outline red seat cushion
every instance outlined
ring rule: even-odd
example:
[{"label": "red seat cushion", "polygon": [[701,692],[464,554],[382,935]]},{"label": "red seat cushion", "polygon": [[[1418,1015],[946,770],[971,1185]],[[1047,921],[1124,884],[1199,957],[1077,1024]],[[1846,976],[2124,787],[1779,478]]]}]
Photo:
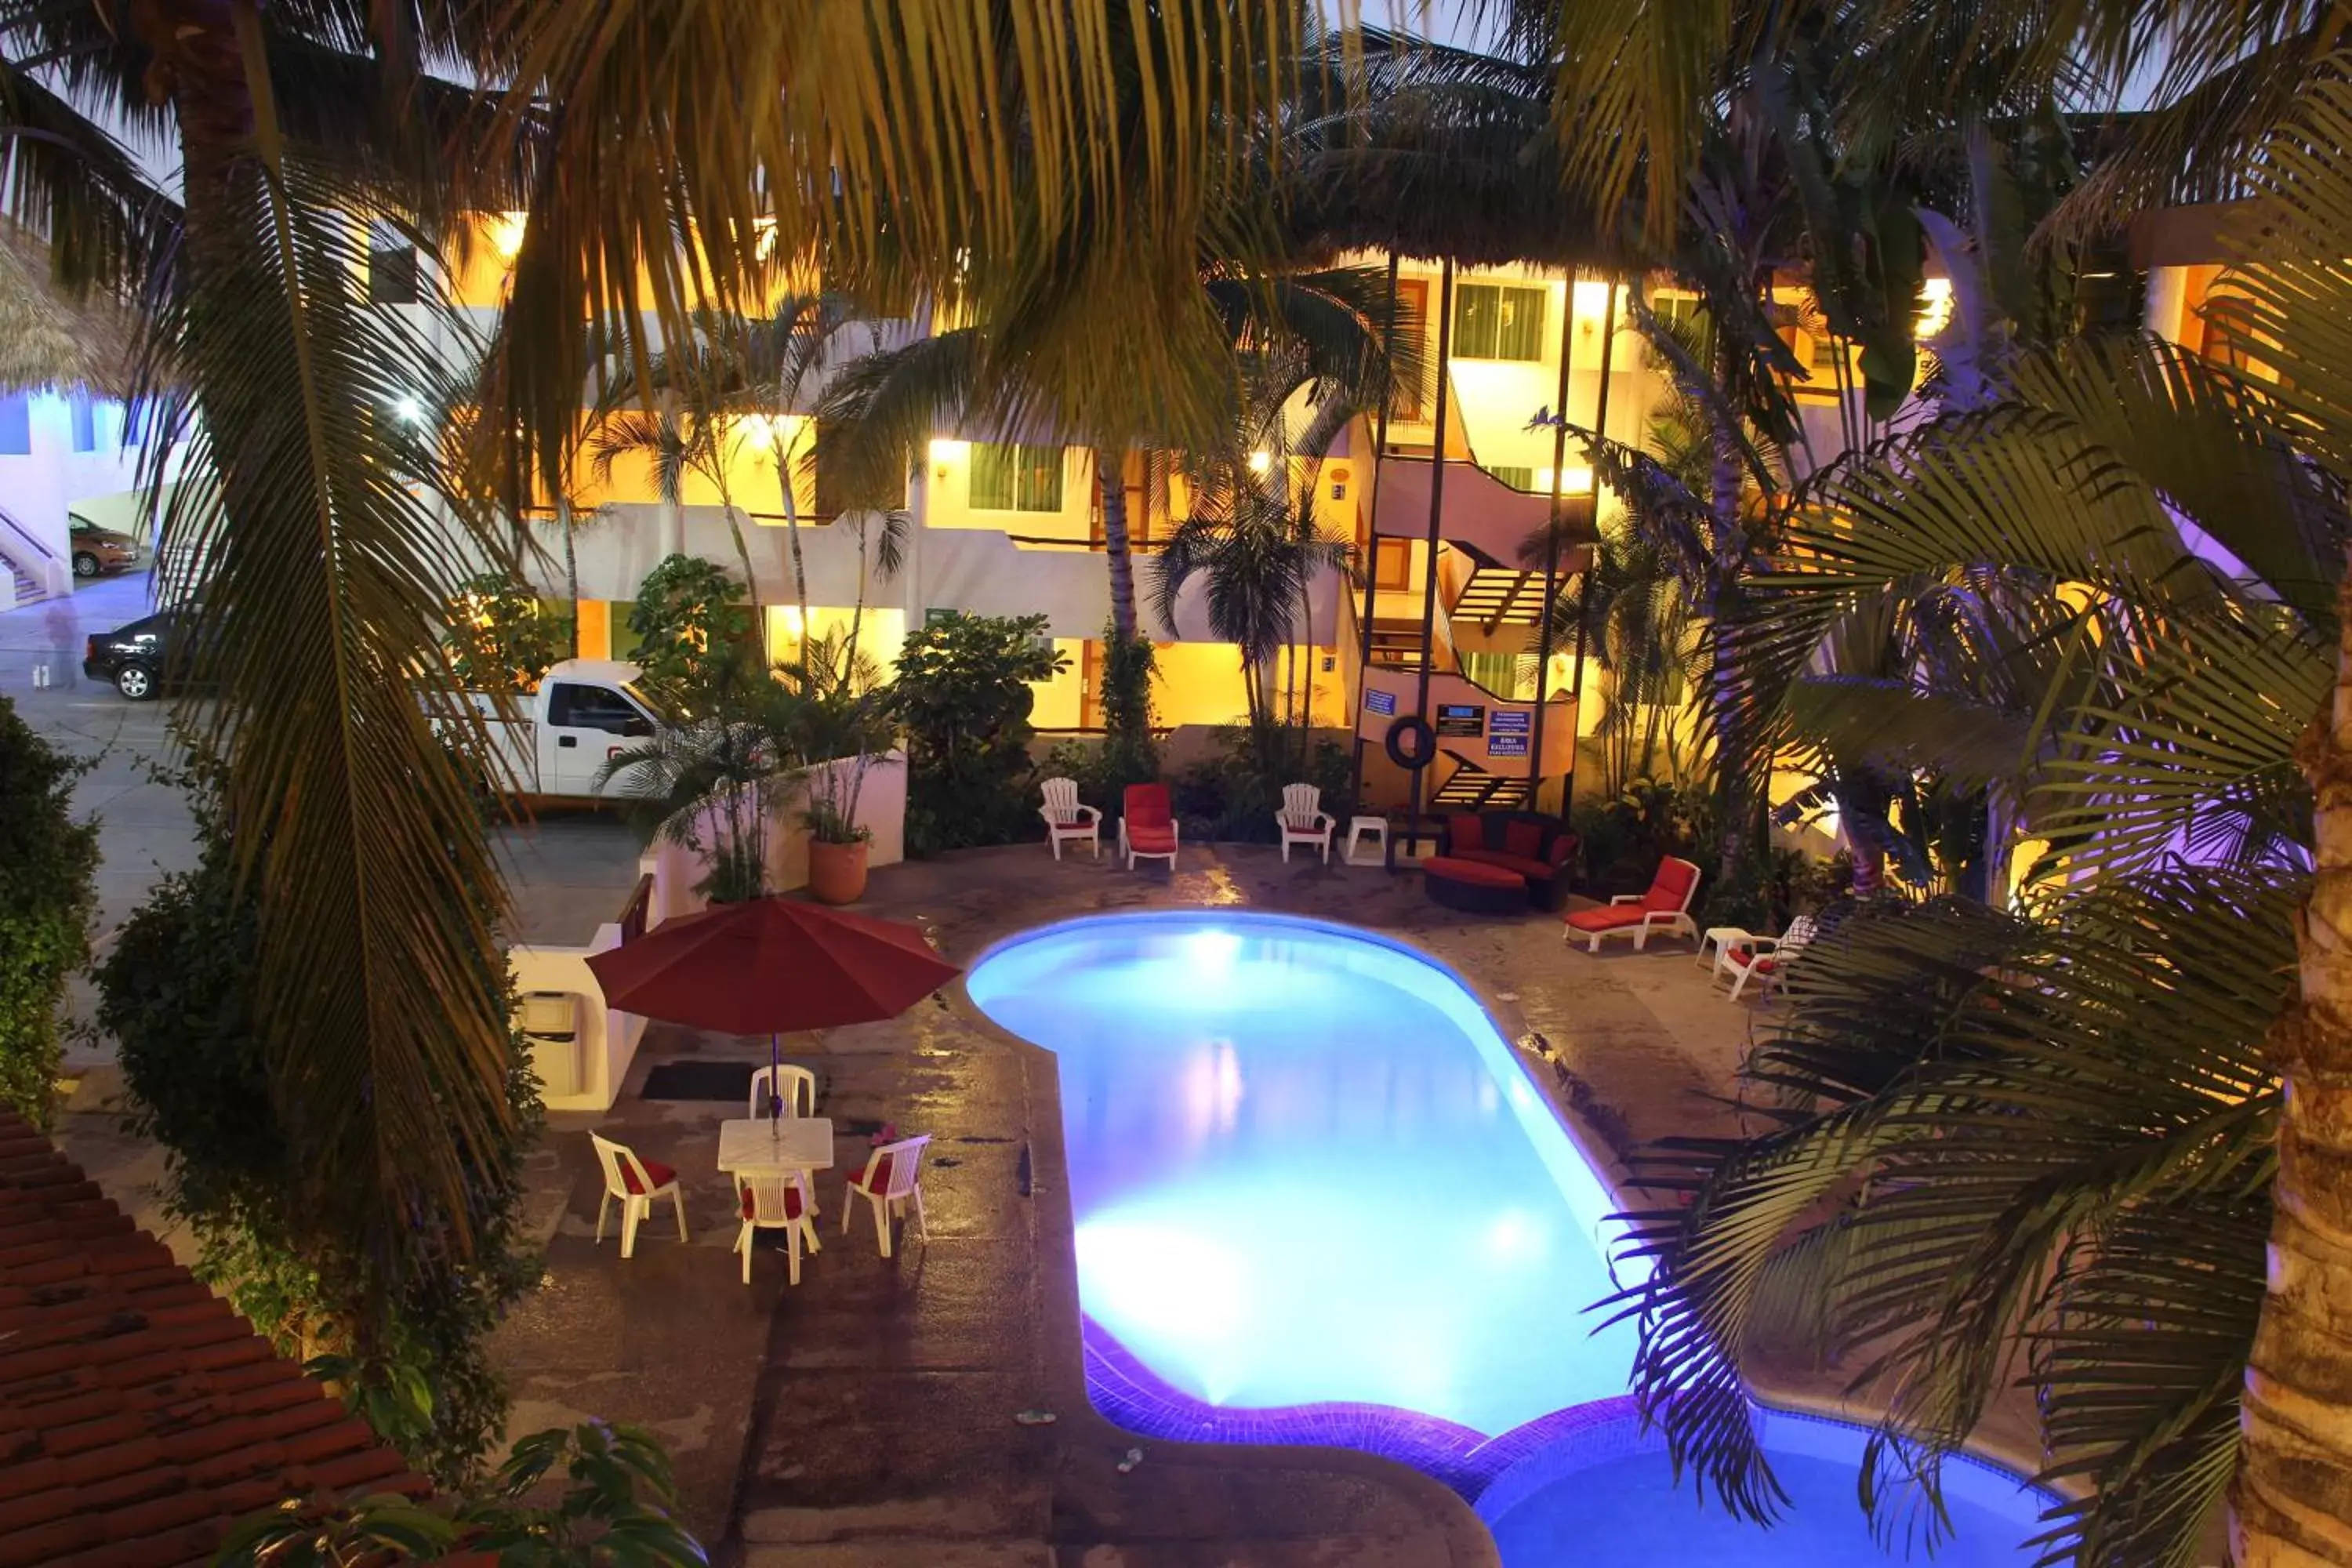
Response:
[{"label": "red seat cushion", "polygon": [[1651,888],[1644,896],[1642,907],[1652,911],[1675,912],[1684,909],[1696,877],[1696,868],[1686,862],[1670,857],[1661,862]]},{"label": "red seat cushion", "polygon": [[1734,947],[1727,951],[1726,958],[1736,969],[1746,970],[1752,964],[1757,973],[1769,973],[1775,968],[1775,959],[1770,955],[1758,956],[1752,950],[1743,947]]},{"label": "red seat cushion", "polygon": [[651,1184],[650,1189],[641,1185],[635,1167],[625,1161],[621,1165],[625,1187],[633,1194],[641,1194],[650,1190],[657,1190],[674,1182],[677,1173],[674,1168],[656,1161],[640,1157],[639,1162]]},{"label": "red seat cushion", "polygon": [[889,1187],[895,1156],[884,1155],[874,1161],[870,1171],[859,1173],[850,1178],[852,1184],[870,1194],[886,1194]]},{"label": "red seat cushion", "polygon": [[1471,813],[1454,813],[1445,816],[1440,858],[1465,858],[1470,853],[1483,851],[1485,842],[1484,825],[1477,815]]},{"label": "red seat cushion", "polygon": [[1165,826],[1139,825],[1130,820],[1128,825],[1128,839],[1131,848],[1148,854],[1157,854],[1173,851],[1179,843],[1174,828]]},{"label": "red seat cushion", "polygon": [[[806,1200],[797,1181],[785,1184],[783,1190],[783,1212],[780,1216],[772,1215],[767,1217],[792,1220],[801,1218]],[[748,1185],[740,1189],[740,1205],[741,1216],[747,1222],[758,1218],[754,1191]]]},{"label": "red seat cushion", "polygon": [[1537,861],[1541,860],[1545,828],[1541,822],[1521,819],[1508,819],[1504,824],[1502,850],[1511,856]]},{"label": "red seat cushion", "polygon": [[1472,849],[1461,852],[1454,858],[1504,868],[1524,878],[1549,881],[1557,868],[1541,859],[1512,854],[1503,850],[1486,849]]},{"label": "red seat cushion", "polygon": [[1522,889],[1525,879],[1518,872],[1465,858],[1435,857],[1423,861],[1424,876],[1484,887]]},{"label": "red seat cushion", "polygon": [[1565,923],[1571,928],[1590,932],[1612,931],[1639,925],[1649,911],[1642,906],[1628,904],[1577,910],[1565,917]]},{"label": "red seat cushion", "polygon": [[1123,816],[1128,825],[1130,838],[1139,827],[1154,828],[1166,827],[1172,820],[1172,809],[1169,792],[1164,784],[1129,785],[1124,794]]}]

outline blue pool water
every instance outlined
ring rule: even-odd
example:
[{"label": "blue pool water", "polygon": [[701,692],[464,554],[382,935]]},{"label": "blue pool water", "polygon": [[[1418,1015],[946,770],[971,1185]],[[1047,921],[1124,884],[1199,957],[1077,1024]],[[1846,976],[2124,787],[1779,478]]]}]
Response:
[{"label": "blue pool water", "polygon": [[1600,1331],[1584,1310],[1612,1289],[1601,1241],[1611,1198],[1530,1086],[1484,1009],[1453,974],[1409,951],[1335,928],[1254,915],[1106,917],[1051,928],[998,949],[970,971],[969,995],[994,1022],[1058,1055],[1083,1309],[1160,1378],[1208,1405],[1269,1408],[1336,1401],[1401,1406],[1494,1436],[1554,1409],[1623,1392],[1635,1344],[1631,1324]]},{"label": "blue pool water", "polygon": [[[1448,969],[1408,948],[1346,927],[1241,912],[1193,911],[1078,920],[1014,938],[986,953],[965,978],[970,998],[996,1024],[1057,1054],[1090,1391],[1104,1411],[1135,1429],[1170,1436],[1340,1443],[1386,1453],[1433,1473],[1481,1504],[1512,1568],[1595,1561],[1578,1541],[1608,1540],[1610,1563],[1883,1563],[1854,1500],[1854,1429],[1815,1422],[1775,1447],[1776,1465],[1798,1503],[1769,1533],[1678,1491],[1655,1441],[1593,1440],[1622,1412],[1636,1335],[1585,1310],[1616,1289],[1606,1248],[1613,1202],[1469,988]],[[1999,1477],[1957,1512],[1959,1539],[1938,1548],[1937,1564],[2022,1563],[2039,1500]],[[1813,1432],[1851,1436],[1850,1454]]]}]

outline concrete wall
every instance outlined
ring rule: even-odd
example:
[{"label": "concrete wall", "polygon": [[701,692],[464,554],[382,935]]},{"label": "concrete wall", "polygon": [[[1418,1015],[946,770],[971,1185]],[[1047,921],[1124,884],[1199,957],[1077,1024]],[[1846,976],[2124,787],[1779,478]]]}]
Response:
[{"label": "concrete wall", "polygon": [[[72,451],[72,400],[52,393],[37,393],[26,397],[31,451],[28,455],[0,455],[0,510],[30,537],[45,560],[18,560],[30,553],[8,529],[0,529],[0,556],[18,561],[49,595],[71,591],[68,510],[82,510],[103,526],[122,526],[95,514],[89,503],[95,499],[134,491],[142,448],[120,447],[124,411],[120,404],[102,400],[94,406],[96,450],[85,454]],[[10,593],[8,574],[0,571],[0,595]]]}]

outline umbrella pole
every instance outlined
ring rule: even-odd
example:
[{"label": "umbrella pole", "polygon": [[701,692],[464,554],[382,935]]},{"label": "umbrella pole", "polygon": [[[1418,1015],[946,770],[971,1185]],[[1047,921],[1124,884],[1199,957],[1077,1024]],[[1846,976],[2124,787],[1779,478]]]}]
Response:
[{"label": "umbrella pole", "polygon": [[780,1124],[782,1114],[782,1100],[779,1084],[781,1061],[778,1034],[772,1031],[771,1039],[770,1113],[772,1135],[780,1132]]}]

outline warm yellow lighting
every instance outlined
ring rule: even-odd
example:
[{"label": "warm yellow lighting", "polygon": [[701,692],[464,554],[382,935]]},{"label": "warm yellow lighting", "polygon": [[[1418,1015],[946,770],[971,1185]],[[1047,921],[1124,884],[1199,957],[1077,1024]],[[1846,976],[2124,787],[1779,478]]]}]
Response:
[{"label": "warm yellow lighting", "polygon": [[1605,312],[1609,300],[1608,286],[1603,282],[1590,280],[1580,280],[1573,286],[1572,305],[1574,313],[1580,317],[1599,318]]},{"label": "warm yellow lighting", "polygon": [[778,434],[775,421],[764,415],[751,415],[737,419],[734,426],[736,432],[745,443],[759,451],[770,451],[777,445]]},{"label": "warm yellow lighting", "polygon": [[929,457],[934,465],[944,466],[963,460],[969,453],[969,442],[961,439],[946,438],[933,438],[929,443]]},{"label": "warm yellow lighting", "polygon": [[[1595,474],[1590,467],[1572,466],[1566,469],[1560,487],[1561,493],[1568,495],[1587,495],[1592,492]],[[1548,494],[1553,487],[1554,470],[1546,468],[1536,470],[1536,489]]]},{"label": "warm yellow lighting", "polygon": [[1262,475],[1269,472],[1272,465],[1272,457],[1269,451],[1260,449],[1251,453],[1246,460],[1251,472]]},{"label": "warm yellow lighting", "polygon": [[489,221],[487,226],[487,237],[493,250],[502,262],[511,263],[519,253],[525,236],[526,218],[522,213],[508,213]]},{"label": "warm yellow lighting", "polygon": [[1931,338],[1943,331],[1951,320],[1954,305],[1952,284],[1948,278],[1928,278],[1922,284],[1920,310],[1915,328],[1915,338]]},{"label": "warm yellow lighting", "polygon": [[801,611],[795,605],[770,607],[772,631],[780,631],[785,638],[796,641],[802,637],[804,629]]}]

